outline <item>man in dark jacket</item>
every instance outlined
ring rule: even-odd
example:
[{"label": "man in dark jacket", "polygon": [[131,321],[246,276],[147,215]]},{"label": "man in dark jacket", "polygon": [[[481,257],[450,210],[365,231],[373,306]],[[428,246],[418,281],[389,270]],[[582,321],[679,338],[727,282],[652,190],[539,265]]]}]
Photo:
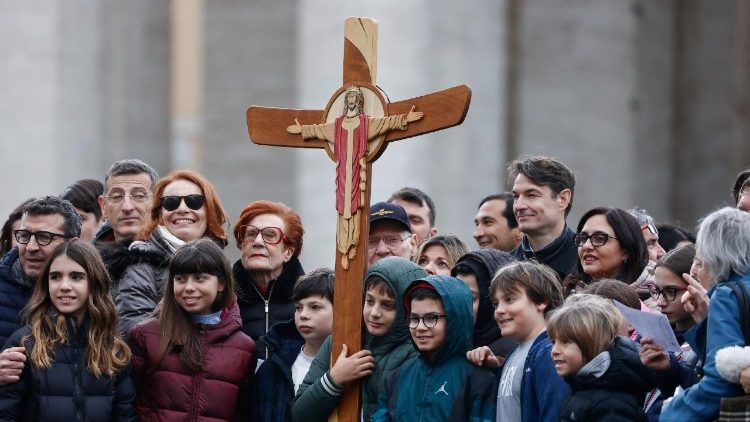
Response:
[{"label": "man in dark jacket", "polygon": [[[10,335],[22,326],[21,313],[31,296],[36,279],[43,271],[48,256],[62,243],[80,235],[81,223],[80,216],[70,202],[53,196],[47,196],[30,203],[25,207],[20,226],[14,233],[19,245],[6,254],[0,262],[0,343],[4,344]],[[23,349],[15,345],[6,345],[0,357],[0,384],[17,381],[23,367]]]},{"label": "man in dark jacket", "polygon": [[520,229],[524,235],[519,246],[511,252],[521,260],[533,259],[554,269],[563,281],[574,267],[577,259],[577,248],[573,240],[575,233],[566,225],[566,218],[572,207],[575,184],[575,177],[569,168],[563,163],[555,159],[546,157],[532,157],[513,161],[508,166],[508,178],[514,181],[512,191],[514,199],[513,210]]}]

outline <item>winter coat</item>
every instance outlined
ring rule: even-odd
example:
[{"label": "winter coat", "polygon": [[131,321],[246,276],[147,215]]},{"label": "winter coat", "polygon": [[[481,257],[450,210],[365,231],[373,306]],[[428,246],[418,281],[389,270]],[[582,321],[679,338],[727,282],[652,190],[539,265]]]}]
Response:
[{"label": "winter coat", "polygon": [[[389,374],[409,360],[417,356],[417,352],[413,346],[407,324],[405,308],[401,298],[412,281],[426,276],[424,270],[409,260],[399,257],[386,257],[376,262],[367,271],[364,278],[365,282],[373,277],[381,278],[389,285],[396,298],[396,315],[394,323],[389,332],[383,336],[375,336],[365,333],[365,348],[371,352],[375,360],[375,366],[371,375],[361,380],[362,404],[362,413],[365,421],[371,420],[376,407],[378,398],[382,390],[382,382]],[[329,374],[331,355],[331,340],[330,335],[324,342],[298,391],[293,403],[292,412],[294,420],[317,421],[326,421],[338,403],[342,388],[331,381]]]},{"label": "winter coat", "polygon": [[385,380],[373,421],[495,421],[498,380],[490,370],[473,365],[464,356],[472,346],[472,332],[473,322],[471,293],[466,285],[456,278],[445,276],[430,276],[411,284],[407,291],[420,284],[427,284],[437,291],[441,298],[445,309],[446,332],[444,345],[435,352],[431,360],[421,354],[418,358],[409,360],[394,371]]},{"label": "winter coat", "polygon": [[[131,378],[129,365],[111,377],[103,375],[97,379],[87,368],[86,359],[88,320],[76,329],[68,319],[68,342],[56,345],[53,357],[53,363],[50,368],[42,369],[36,367],[27,360],[19,381],[0,387],[0,420],[55,421],[136,421],[137,417],[133,406],[136,392]],[[31,333],[30,327],[23,327],[12,335],[5,344],[5,348],[20,345],[22,337]],[[34,346],[34,341],[27,339],[24,343],[29,357]]]},{"label": "winter coat", "polygon": [[34,284],[34,281],[26,277],[21,265],[18,248],[13,248],[4,255],[0,261],[0,343],[4,344],[8,338],[12,334],[23,326],[22,315],[22,311],[30,299]]},{"label": "winter coat", "polygon": [[709,290],[710,304],[707,318],[702,322],[685,333],[685,338],[703,362],[703,378],[683,393],[674,397],[670,403],[663,408],[660,421],[709,420],[718,418],[721,398],[743,395],[743,389],[737,384],[729,383],[720,376],[716,366],[716,353],[722,348],[729,346],[745,346],[745,341],[741,327],[739,305],[729,283],[743,283],[746,289],[750,291],[750,273],[742,275],[732,274],[727,280],[719,283]]},{"label": "winter coat", "polygon": [[253,391],[250,408],[253,416],[252,421],[275,422],[291,422],[291,404],[295,394],[291,369],[298,356],[305,341],[297,330],[294,319],[273,326],[266,335],[262,336],[259,340],[269,352],[269,356],[258,369],[253,379]]},{"label": "winter coat", "polygon": [[[274,324],[288,320],[294,317],[294,303],[292,299],[292,293],[294,285],[299,277],[305,274],[297,257],[292,257],[283,267],[281,275],[269,283],[267,292],[264,296],[254,283],[252,276],[242,265],[241,259],[233,265],[233,272],[238,292],[238,302],[242,318],[243,332],[256,341],[270,329]],[[258,341],[258,359],[265,359],[269,357],[263,344]]]},{"label": "winter coat", "polygon": [[128,341],[133,352],[133,377],[138,392],[136,407],[140,420],[179,421],[192,420],[231,420],[236,417],[242,419],[249,418],[249,380],[255,369],[256,359],[254,342],[241,331],[241,321],[238,306],[234,304],[223,311],[221,321],[215,325],[199,325],[202,348],[203,368],[199,373],[195,373],[184,367],[177,353],[168,353],[159,366],[155,368],[159,355],[159,320],[150,319],[135,326],[129,334]]},{"label": "winter coat", "polygon": [[570,388],[557,374],[551,354],[552,346],[546,330],[535,338],[524,362],[523,377],[521,383],[521,393],[520,397],[522,418],[523,422],[557,420],[561,403],[570,394]]},{"label": "winter coat", "polygon": [[616,337],[610,349],[601,353],[589,362],[576,374],[564,377],[573,391],[563,404],[560,413],[560,421],[624,421],[647,421],[646,416],[643,410],[644,398],[653,385],[649,370],[642,365],[635,343],[624,337]]},{"label": "winter coat", "polygon": [[[138,323],[152,316],[153,312],[163,295],[168,280],[168,262],[175,251],[159,233],[159,230],[154,230],[148,241],[143,242],[139,241],[133,242],[129,248],[128,258],[131,262],[124,271],[122,277],[116,282],[118,287],[114,299],[119,319],[119,330],[122,335],[127,335],[128,331]],[[113,267],[121,265],[110,260],[109,264]]]},{"label": "winter coat", "polygon": [[507,357],[519,343],[508,337],[502,337],[499,327],[494,318],[494,307],[492,306],[489,288],[492,278],[498,269],[516,260],[514,256],[506,252],[493,249],[482,249],[464,254],[457,262],[451,272],[454,277],[460,272],[471,272],[475,276],[479,290],[479,302],[476,320],[474,325],[473,348],[488,346],[495,355]]},{"label": "winter coat", "polygon": [[[118,292],[118,285],[120,280],[127,269],[131,265],[141,262],[143,257],[137,253],[133,253],[128,249],[134,240],[130,237],[116,241],[95,241],[94,244],[100,254],[111,279],[111,290],[114,297]],[[158,260],[157,265],[163,263]]]},{"label": "winter coat", "polygon": [[520,260],[535,260],[548,266],[554,270],[559,276],[561,281],[566,279],[569,274],[575,269],[578,258],[577,246],[575,244],[574,239],[575,233],[566,225],[561,235],[551,243],[538,251],[534,251],[529,244],[526,235],[523,236],[521,243],[510,252]]}]

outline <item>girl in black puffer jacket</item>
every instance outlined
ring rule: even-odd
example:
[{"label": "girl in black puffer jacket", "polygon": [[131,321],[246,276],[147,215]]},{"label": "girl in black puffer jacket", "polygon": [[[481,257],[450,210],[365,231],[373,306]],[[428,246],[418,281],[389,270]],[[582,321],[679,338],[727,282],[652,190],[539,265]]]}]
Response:
[{"label": "girl in black puffer jacket", "polygon": [[96,249],[89,243],[77,239],[61,245],[52,253],[37,283],[25,311],[26,326],[15,332],[3,347],[22,346],[26,348],[27,361],[19,381],[0,388],[0,420],[121,421],[137,421],[134,407],[135,389],[130,377],[130,349],[116,333],[117,320],[114,304],[109,294],[110,278]]}]

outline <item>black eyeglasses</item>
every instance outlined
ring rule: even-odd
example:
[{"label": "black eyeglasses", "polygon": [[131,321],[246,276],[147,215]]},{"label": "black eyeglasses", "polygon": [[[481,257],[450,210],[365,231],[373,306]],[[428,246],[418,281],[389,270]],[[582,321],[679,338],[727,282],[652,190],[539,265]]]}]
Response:
[{"label": "black eyeglasses", "polygon": [[205,196],[196,194],[184,196],[165,196],[161,198],[162,208],[167,211],[173,211],[177,209],[180,205],[180,203],[184,200],[185,204],[188,208],[192,210],[196,210],[200,209],[203,205],[205,201]]},{"label": "black eyeglasses", "polygon": [[277,244],[286,238],[281,228],[271,226],[263,228],[262,229],[252,225],[243,225],[242,228],[242,236],[239,240],[241,244],[245,241],[253,242],[257,237],[260,234],[264,242],[268,244]]},{"label": "black eyeglasses", "polygon": [[665,301],[674,301],[676,298],[678,292],[687,290],[687,288],[673,286],[669,286],[661,289],[655,285],[650,285],[648,288],[650,296],[657,301],[660,295],[664,295]]},{"label": "black eyeglasses", "polygon": [[28,244],[31,240],[32,236],[36,238],[37,245],[45,246],[50,244],[54,241],[56,237],[67,239],[73,238],[75,236],[69,236],[61,234],[54,233],[46,231],[41,231],[33,232],[26,230],[20,229],[13,232],[16,239],[18,243],[23,244]]},{"label": "black eyeglasses", "polygon": [[420,321],[428,328],[432,328],[436,326],[439,320],[447,316],[443,314],[428,314],[421,317],[413,314],[409,315],[409,328],[416,329],[419,325]]},{"label": "black eyeglasses", "polygon": [[582,246],[590,239],[592,246],[598,247],[602,246],[607,243],[610,238],[617,240],[617,238],[606,233],[602,232],[596,232],[590,235],[584,232],[575,234],[574,239],[575,245],[579,247]]}]

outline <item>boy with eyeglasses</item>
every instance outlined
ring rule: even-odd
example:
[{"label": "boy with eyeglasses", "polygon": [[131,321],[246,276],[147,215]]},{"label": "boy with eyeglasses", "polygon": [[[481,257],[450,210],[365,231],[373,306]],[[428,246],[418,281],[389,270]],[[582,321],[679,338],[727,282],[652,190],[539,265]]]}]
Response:
[{"label": "boy with eyeglasses", "polygon": [[453,277],[433,275],[413,282],[406,291],[403,301],[408,313],[408,324],[412,340],[419,352],[419,357],[409,361],[386,378],[373,421],[494,421],[497,386],[497,379],[492,372],[474,365],[465,359],[465,355],[472,346],[473,322],[471,293],[464,283]]}]

